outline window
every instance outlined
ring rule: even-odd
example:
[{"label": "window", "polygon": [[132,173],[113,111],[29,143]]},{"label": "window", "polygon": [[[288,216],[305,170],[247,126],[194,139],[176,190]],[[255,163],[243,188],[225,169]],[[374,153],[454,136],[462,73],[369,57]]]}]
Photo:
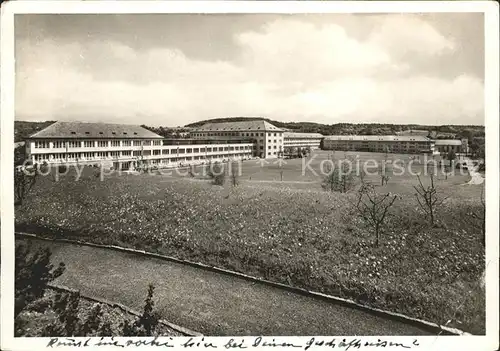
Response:
[{"label": "window", "polygon": [[163,149],[162,152],[162,154],[166,155],[164,154],[169,154],[169,149]]},{"label": "window", "polygon": [[39,141],[35,142],[35,148],[49,148],[49,142],[43,141]]},{"label": "window", "polygon": [[68,143],[68,147],[71,148],[77,148],[81,147],[81,142],[77,141],[69,141]]},{"label": "window", "polygon": [[119,147],[120,145],[120,141],[118,140],[115,140],[111,141],[111,146],[114,147]]},{"label": "window", "polygon": [[277,149],[277,147],[278,146],[274,145],[274,149]]},{"label": "window", "polygon": [[143,153],[144,156],[150,156],[151,154],[151,150],[144,150]]},{"label": "window", "polygon": [[141,146],[142,144],[140,140],[134,140],[133,142],[133,146]]},{"label": "window", "polygon": [[151,141],[149,140],[145,140],[147,141],[143,141],[143,145],[146,146],[151,146]]},{"label": "window", "polygon": [[268,152],[268,155],[271,155],[271,152]]},{"label": "window", "polygon": [[161,150],[153,150],[153,155],[160,155],[161,154]]},{"label": "window", "polygon": [[223,151],[224,148],[223,147],[219,147],[218,150],[219,151]]},{"label": "window", "polygon": [[122,156],[131,156],[131,151],[122,151]]},{"label": "window", "polygon": [[268,146],[268,149],[271,149],[271,146]]},{"label": "window", "polygon": [[186,151],[186,153],[192,153],[192,148],[187,148]]},{"label": "window", "polygon": [[180,147],[178,150],[177,148],[177,153],[180,154],[184,154],[185,153],[185,149],[183,148],[181,149]]},{"label": "window", "polygon": [[111,154],[110,155],[113,157],[118,157],[120,155],[119,151],[113,151],[109,153]]},{"label": "window", "polygon": [[133,156],[141,156],[141,151],[133,151]]},{"label": "window", "polygon": [[131,141],[129,140],[123,140],[122,142],[122,146],[131,146]]},{"label": "window", "polygon": [[268,143],[271,143],[271,140],[269,138]]},{"label": "window", "polygon": [[157,146],[161,145],[161,140],[154,140],[153,145]]},{"label": "window", "polygon": [[200,152],[199,148],[195,148],[194,147],[193,152],[196,153]]},{"label": "window", "polygon": [[97,144],[98,142],[98,147],[106,147],[108,146],[108,142],[106,141],[98,141]]},{"label": "window", "polygon": [[228,151],[230,149],[228,147],[224,147],[224,151]]},{"label": "window", "polygon": [[207,152],[212,152],[212,148],[207,148],[207,150],[206,148]]},{"label": "window", "polygon": [[64,148],[65,146],[65,142],[61,141],[56,141],[54,142],[53,143],[53,148]]},{"label": "window", "polygon": [[94,141],[84,141],[84,147],[94,147]]},{"label": "window", "polygon": [[261,144],[260,149],[261,150],[263,150],[263,146]]}]

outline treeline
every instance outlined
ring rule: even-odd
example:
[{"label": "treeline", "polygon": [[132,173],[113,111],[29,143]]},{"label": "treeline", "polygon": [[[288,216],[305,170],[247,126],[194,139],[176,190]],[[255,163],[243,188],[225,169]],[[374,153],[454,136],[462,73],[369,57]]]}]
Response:
[{"label": "treeline", "polygon": [[[264,120],[280,128],[289,129],[296,132],[317,133],[325,135],[393,135],[397,133],[413,130],[424,130],[429,132],[436,138],[466,138],[470,140],[477,138],[484,138],[485,134],[484,126],[468,125],[444,125],[438,126],[410,124],[392,124],[370,123],[355,124],[349,123],[325,124],[309,122],[282,122],[260,117],[235,117],[233,118],[219,118],[201,121],[187,125],[183,128],[156,127],[145,125],[140,125],[153,132],[166,138],[187,138],[189,131],[206,123],[229,122],[255,120]],[[30,135],[54,123],[54,121],[37,122],[15,121],[14,130],[16,142],[21,141]]]},{"label": "treeline", "polygon": [[56,121],[35,122],[23,121],[14,121],[14,141],[17,142],[23,141],[24,139],[37,132],[47,127]]},{"label": "treeline", "polygon": [[207,123],[230,122],[254,120],[264,120],[280,128],[289,129],[296,132],[319,133],[326,135],[390,135],[411,130],[424,130],[435,133],[439,137],[452,137],[459,138],[466,137],[470,139],[477,137],[484,137],[484,126],[468,125],[443,125],[439,126],[431,125],[405,124],[364,123],[358,124],[349,123],[325,124],[309,122],[282,122],[260,117],[236,117],[232,118],[219,118],[201,121],[184,126],[190,128],[195,128]]}]

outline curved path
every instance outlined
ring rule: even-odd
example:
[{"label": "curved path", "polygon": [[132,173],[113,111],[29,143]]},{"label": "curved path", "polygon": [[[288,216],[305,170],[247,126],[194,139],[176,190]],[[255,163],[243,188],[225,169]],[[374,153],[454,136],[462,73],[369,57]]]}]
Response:
[{"label": "curved path", "polygon": [[15,239],[19,241],[30,240],[34,247],[51,247],[53,263],[64,262],[66,266],[65,273],[54,282],[78,290],[83,294],[118,302],[139,311],[142,310],[147,290],[147,284],[151,282],[155,285],[155,308],[161,313],[161,317],[171,322],[207,335],[273,335],[277,336],[294,335],[428,335],[429,332],[401,322],[389,320],[366,312],[340,305],[321,299],[302,295],[266,285],[253,283],[248,280],[168,261],[105,249],[67,243],[43,241],[36,239]]}]

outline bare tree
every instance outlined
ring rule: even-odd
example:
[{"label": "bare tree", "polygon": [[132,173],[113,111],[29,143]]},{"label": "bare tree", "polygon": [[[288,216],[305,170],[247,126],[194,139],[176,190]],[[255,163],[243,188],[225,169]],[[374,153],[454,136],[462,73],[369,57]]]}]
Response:
[{"label": "bare tree", "polygon": [[230,168],[231,174],[231,183],[233,187],[235,187],[239,184],[238,175],[238,167],[236,163],[232,162],[231,163],[231,170]]},{"label": "bare tree", "polygon": [[471,216],[477,220],[480,221],[482,233],[482,242],[483,246],[485,246],[486,234],[486,208],[484,191],[484,187],[482,187],[481,192],[480,198],[481,206],[479,210],[471,212]]},{"label": "bare tree", "polygon": [[14,204],[16,206],[21,206],[24,200],[35,184],[37,179],[38,173],[38,166],[39,165],[35,164],[32,170],[28,170],[25,166],[18,166],[14,168],[14,197],[15,195]]},{"label": "bare tree", "polygon": [[436,211],[438,206],[442,204],[447,198],[443,196],[438,192],[438,188],[434,184],[434,176],[432,172],[429,173],[430,183],[427,187],[423,185],[421,178],[417,174],[417,178],[419,182],[419,186],[413,186],[416,191],[415,196],[420,207],[423,210],[431,225],[434,225],[436,216]]},{"label": "bare tree", "polygon": [[351,166],[347,163],[352,160],[345,159],[339,162],[339,167],[333,166],[331,169],[327,170],[327,174],[324,179],[322,185],[323,189],[327,191],[345,193],[352,189],[354,185],[354,179]]},{"label": "bare tree", "polygon": [[363,182],[361,187],[358,192],[358,197],[356,205],[357,210],[360,215],[365,221],[368,224],[373,228],[373,232],[375,236],[375,246],[378,247],[380,239],[380,233],[389,210],[395,202],[397,195],[392,195],[391,193],[381,194],[376,192],[374,187],[372,184]]}]

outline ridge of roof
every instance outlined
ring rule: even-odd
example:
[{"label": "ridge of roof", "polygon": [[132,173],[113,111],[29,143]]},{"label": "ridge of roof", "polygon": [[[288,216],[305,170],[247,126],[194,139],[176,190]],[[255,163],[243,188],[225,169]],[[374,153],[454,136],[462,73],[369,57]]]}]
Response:
[{"label": "ridge of roof", "polygon": [[66,122],[58,121],[45,128],[29,136],[28,139],[33,138],[103,138],[116,138],[124,139],[132,138],[163,138],[163,137],[140,126],[136,125],[121,124],[101,123],[79,122]]}]

